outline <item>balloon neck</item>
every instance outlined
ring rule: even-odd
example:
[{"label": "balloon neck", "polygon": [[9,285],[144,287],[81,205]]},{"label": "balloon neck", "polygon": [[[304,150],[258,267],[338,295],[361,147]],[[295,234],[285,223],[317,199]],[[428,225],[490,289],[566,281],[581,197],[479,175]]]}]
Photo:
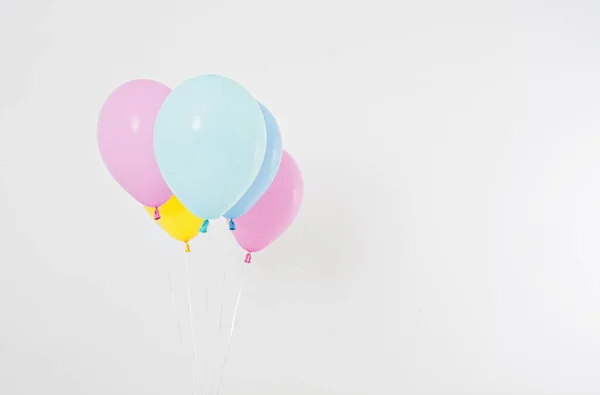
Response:
[{"label": "balloon neck", "polygon": [[229,230],[233,231],[236,230],[236,226],[234,221],[232,220],[234,219],[230,219],[229,224]]},{"label": "balloon neck", "polygon": [[154,216],[154,220],[160,220],[161,218],[160,214],[159,209],[157,206],[155,209]]},{"label": "balloon neck", "polygon": [[191,250],[188,242],[185,242],[185,252],[187,253],[191,252]]},{"label": "balloon neck", "polygon": [[250,264],[252,259],[251,253],[247,253],[245,257],[244,261],[246,264]]},{"label": "balloon neck", "polygon": [[204,220],[204,221],[200,229],[200,232],[203,233],[207,233],[209,224],[209,220]]}]

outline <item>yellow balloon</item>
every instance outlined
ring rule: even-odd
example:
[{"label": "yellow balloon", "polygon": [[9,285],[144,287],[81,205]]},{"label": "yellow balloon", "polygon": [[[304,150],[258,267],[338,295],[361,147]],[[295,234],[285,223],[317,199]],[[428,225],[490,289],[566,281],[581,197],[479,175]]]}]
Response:
[{"label": "yellow balloon", "polygon": [[186,243],[186,251],[189,251],[188,242],[198,235],[200,227],[203,225],[204,220],[195,216],[185,208],[181,202],[173,195],[165,204],[159,207],[160,219],[154,221],[155,211],[155,207],[144,207],[154,222],[155,222],[168,234],[176,240]]}]

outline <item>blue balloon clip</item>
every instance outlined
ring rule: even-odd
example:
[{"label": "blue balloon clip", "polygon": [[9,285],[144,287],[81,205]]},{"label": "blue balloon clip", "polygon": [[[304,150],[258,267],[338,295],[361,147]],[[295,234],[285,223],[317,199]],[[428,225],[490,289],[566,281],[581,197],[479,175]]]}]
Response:
[{"label": "blue balloon clip", "polygon": [[200,229],[200,232],[203,233],[207,233],[209,224],[209,220],[204,220],[204,221]]}]

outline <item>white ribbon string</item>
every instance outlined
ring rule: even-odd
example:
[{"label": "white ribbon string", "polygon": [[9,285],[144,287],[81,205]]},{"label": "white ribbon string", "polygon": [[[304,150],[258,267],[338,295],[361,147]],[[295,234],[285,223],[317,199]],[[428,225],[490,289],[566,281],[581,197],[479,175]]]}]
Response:
[{"label": "white ribbon string", "polygon": [[[186,273],[187,293],[188,299],[189,315],[190,325],[192,336],[193,352],[196,374],[197,384],[200,388],[200,372],[197,353],[196,340],[194,323],[193,314],[192,300],[191,293],[190,278],[188,264],[188,257],[186,252],[185,265]],[[192,392],[196,395],[196,389]]]},{"label": "white ribbon string", "polygon": [[217,388],[216,394],[219,395],[227,363],[232,342],[233,335],[235,328],[236,319],[241,298],[245,285],[247,274],[248,265],[246,264],[244,269],[244,273],[242,283],[240,289],[238,293],[236,302],[232,318],[231,326],[229,334],[227,347],[222,368],[220,374],[219,382]]},{"label": "white ribbon string", "polygon": [[172,303],[176,317],[176,321],[179,338],[180,344],[181,347],[183,345],[182,336],[181,326],[180,322],[179,317],[176,300],[174,291],[172,283],[172,278],[170,270],[168,273],[168,277]]}]

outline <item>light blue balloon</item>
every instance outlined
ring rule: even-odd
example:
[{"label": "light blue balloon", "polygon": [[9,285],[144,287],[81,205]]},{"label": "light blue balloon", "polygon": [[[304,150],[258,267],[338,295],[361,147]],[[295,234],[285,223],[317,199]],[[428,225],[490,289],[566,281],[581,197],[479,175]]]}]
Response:
[{"label": "light blue balloon", "polygon": [[171,92],[163,104],[156,118],[154,129],[154,150],[160,171],[170,189],[183,205],[195,215],[206,220],[220,218],[243,196],[258,175],[266,151],[266,127],[260,106],[248,91],[233,80],[217,75],[202,75],[185,81]]},{"label": "light blue balloon", "polygon": [[[224,214],[225,218],[235,219],[245,214],[260,198],[267,190],[273,181],[276,175],[280,165],[282,156],[282,141],[279,127],[276,120],[270,111],[263,105],[259,103],[265,121],[267,137],[266,150],[264,159],[258,175],[250,187],[243,196],[228,212]],[[232,231],[235,225],[231,223]]]}]

